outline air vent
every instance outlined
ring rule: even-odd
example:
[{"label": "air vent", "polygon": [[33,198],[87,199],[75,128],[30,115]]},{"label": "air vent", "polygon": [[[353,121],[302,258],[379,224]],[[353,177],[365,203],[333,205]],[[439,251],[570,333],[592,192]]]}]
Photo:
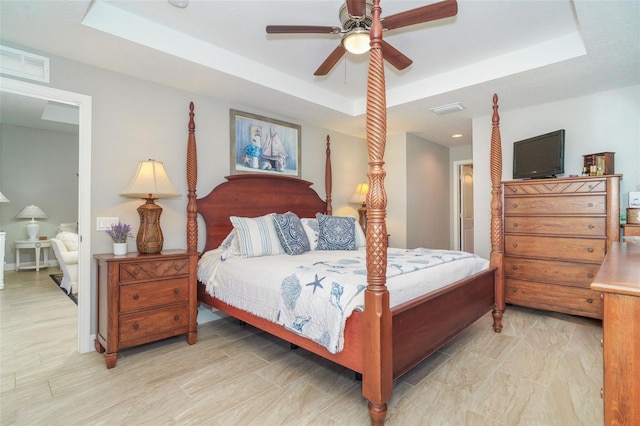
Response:
[{"label": "air vent", "polygon": [[0,45],[0,73],[40,82],[49,83],[49,58]]},{"label": "air vent", "polygon": [[452,103],[454,104],[450,104],[433,108],[431,108],[431,111],[435,113],[435,114],[442,115],[456,112],[464,110],[464,107],[459,103]]}]

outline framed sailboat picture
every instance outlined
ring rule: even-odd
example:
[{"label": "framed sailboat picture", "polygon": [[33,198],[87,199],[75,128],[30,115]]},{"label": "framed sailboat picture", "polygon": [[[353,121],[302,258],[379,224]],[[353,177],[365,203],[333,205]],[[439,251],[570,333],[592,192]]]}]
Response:
[{"label": "framed sailboat picture", "polygon": [[269,173],[300,177],[301,126],[257,115],[230,109],[231,146],[231,174],[246,173]]}]

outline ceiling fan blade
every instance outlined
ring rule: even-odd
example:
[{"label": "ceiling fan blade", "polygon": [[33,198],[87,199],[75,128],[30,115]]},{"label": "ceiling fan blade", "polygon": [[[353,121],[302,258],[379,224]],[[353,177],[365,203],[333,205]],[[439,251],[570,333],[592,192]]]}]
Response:
[{"label": "ceiling fan blade", "polygon": [[329,72],[345,54],[345,50],[341,43],[339,44],[314,73],[314,75],[319,76],[323,76],[329,73]]},{"label": "ceiling fan blade", "polygon": [[323,34],[337,34],[341,32],[341,28],[333,26],[317,26],[295,25],[267,25],[266,30],[267,34],[283,34],[292,33]]},{"label": "ceiling fan blade", "polygon": [[405,55],[392,46],[386,41],[382,40],[382,48],[383,58],[387,61],[397,69],[402,70],[406,68],[411,65],[413,61]]},{"label": "ceiling fan blade", "polygon": [[427,22],[441,19],[457,15],[458,8],[456,0],[445,0],[440,2],[413,9],[396,14],[388,16],[382,19],[382,25],[384,29],[389,30]]},{"label": "ceiling fan blade", "polygon": [[366,12],[366,0],[347,0],[346,2],[347,8],[349,15],[353,16],[364,17]]}]

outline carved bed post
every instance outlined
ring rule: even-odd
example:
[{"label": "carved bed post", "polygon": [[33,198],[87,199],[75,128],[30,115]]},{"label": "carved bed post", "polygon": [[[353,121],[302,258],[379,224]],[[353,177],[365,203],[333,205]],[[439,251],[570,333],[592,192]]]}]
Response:
[{"label": "carved bed post", "polygon": [[504,281],[503,268],[504,245],[502,193],[501,183],[502,175],[502,155],[501,138],[499,126],[500,118],[498,112],[498,97],[495,93],[493,96],[493,108],[490,161],[490,170],[492,186],[491,215],[491,248],[490,261],[491,267],[496,267],[495,286],[495,305],[492,313],[494,320],[494,332],[501,332],[502,328],[502,319],[505,308]]},{"label": "carved bed post", "polygon": [[387,252],[386,208],[387,198],[384,186],[384,180],[386,173],[383,168],[383,160],[386,141],[386,104],[385,81],[382,48],[382,29],[380,21],[380,0],[375,0],[372,8],[373,22],[370,33],[371,45],[368,74],[366,118],[367,141],[369,161],[368,177],[370,186],[366,199],[367,209],[367,277],[368,285],[365,293],[363,363],[363,395],[369,402],[369,412],[372,425],[383,425],[385,420],[387,411],[387,403],[392,393],[392,361],[391,314],[389,304],[389,293],[386,286]]},{"label": "carved bed post", "polygon": [[187,216],[187,250],[190,252],[197,251],[198,236],[197,219],[196,189],[197,179],[197,157],[195,133],[194,110],[194,103],[190,101],[189,110],[188,136],[187,157],[187,164],[186,168],[187,174],[188,193]]},{"label": "carved bed post", "polygon": [[325,181],[326,203],[326,215],[332,215],[332,175],[331,158],[330,137],[328,134],[326,137],[326,153],[325,176]]}]

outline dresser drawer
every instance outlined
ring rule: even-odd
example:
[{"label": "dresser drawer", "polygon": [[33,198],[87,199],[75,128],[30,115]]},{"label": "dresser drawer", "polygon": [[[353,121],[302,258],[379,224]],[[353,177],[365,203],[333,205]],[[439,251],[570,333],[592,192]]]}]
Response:
[{"label": "dresser drawer", "polygon": [[603,193],[607,191],[607,178],[590,178],[588,179],[555,179],[539,181],[513,181],[504,184],[504,196],[507,197],[523,195],[568,194],[577,193],[590,193],[601,192]]},{"label": "dresser drawer", "polygon": [[174,335],[185,333],[188,325],[188,303],[178,304],[138,313],[127,314],[121,315],[119,331],[120,335],[121,348],[128,346],[130,344],[140,344],[146,340],[150,341],[158,339],[157,335],[161,334],[167,337]]},{"label": "dresser drawer", "polygon": [[189,282],[187,277],[165,280],[125,285],[120,285],[120,311],[124,312],[169,304],[188,300],[189,296]]},{"label": "dresser drawer", "polygon": [[588,288],[599,271],[600,264],[596,263],[580,263],[519,258],[504,257],[504,272],[506,277],[516,279],[542,282]]},{"label": "dresser drawer", "polygon": [[560,286],[551,284],[525,281],[507,278],[505,281],[505,299],[507,303],[560,312],[574,315],[578,315],[601,319],[603,316],[603,305],[599,292],[588,289],[574,287]]},{"label": "dresser drawer", "polygon": [[606,195],[569,195],[567,196],[539,196],[515,197],[505,198],[504,207],[505,215],[520,214],[552,214],[556,215],[571,214],[606,214]]},{"label": "dresser drawer", "polygon": [[122,283],[145,280],[152,279],[185,275],[189,273],[189,257],[183,257],[181,258],[167,259],[151,261],[146,261],[126,263],[121,263],[119,270],[119,278]]},{"label": "dresser drawer", "polygon": [[519,235],[505,235],[505,255],[512,256],[542,258],[554,260],[569,260],[593,262],[600,262],[604,259],[606,241],[603,239],[570,238],[550,237]]},{"label": "dresser drawer", "polygon": [[598,236],[606,236],[606,217],[562,217],[540,216],[535,217],[527,216],[509,216],[504,218],[504,227],[505,233],[517,233],[536,234],[559,235]]}]

